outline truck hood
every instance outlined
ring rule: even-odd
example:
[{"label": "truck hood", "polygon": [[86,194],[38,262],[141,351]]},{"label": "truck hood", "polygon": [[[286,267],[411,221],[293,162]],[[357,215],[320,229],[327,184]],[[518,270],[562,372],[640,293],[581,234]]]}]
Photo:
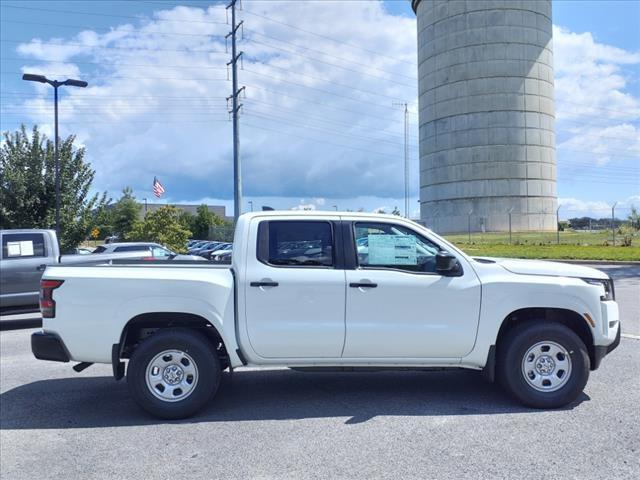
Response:
[{"label": "truck hood", "polygon": [[585,266],[558,262],[534,260],[529,260],[505,258],[497,258],[481,257],[480,261],[489,261],[494,262],[513,274],[532,275],[555,276],[582,278],[609,279],[608,275],[597,269]]}]

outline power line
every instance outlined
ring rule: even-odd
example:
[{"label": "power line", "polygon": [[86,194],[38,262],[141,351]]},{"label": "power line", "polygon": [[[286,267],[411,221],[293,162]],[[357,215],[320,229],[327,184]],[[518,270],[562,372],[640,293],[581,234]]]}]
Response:
[{"label": "power line", "polygon": [[22,40],[6,39],[0,39],[0,42],[5,43],[10,43],[32,45],[66,46],[76,46],[83,47],[87,49],[125,50],[129,52],[134,51],[166,52],[200,53],[215,54],[228,54],[224,51],[220,50],[202,49],[204,50],[180,49],[170,49],[134,47],[100,46],[102,45],[89,45],[80,43],[64,42],[66,43],[46,42],[38,41],[29,43]]},{"label": "power line", "polygon": [[402,145],[402,142],[395,142],[387,140],[346,133],[338,130],[308,124],[303,124],[270,114],[266,114],[261,112],[246,111],[245,115],[274,121],[297,128],[301,128],[315,130],[324,133],[328,133],[335,137],[335,135],[351,139],[356,139],[371,143],[372,142],[382,142],[394,146]]},{"label": "power line", "polygon": [[[268,48],[279,50],[287,53],[339,68],[360,74],[369,76],[412,88],[414,88],[416,84],[408,84],[396,81],[387,77],[384,77],[364,72],[361,70],[354,69],[309,56],[292,50],[269,44],[256,40],[250,37],[247,41],[255,44],[264,46]],[[365,66],[367,68],[384,72],[393,75],[401,76],[412,80],[417,81],[417,77],[411,77],[404,75],[392,73],[385,70],[378,69],[358,62],[354,62],[350,60],[343,60],[352,64]],[[308,49],[307,50],[315,51],[327,56],[332,57],[332,56],[316,50]],[[286,44],[290,42],[282,42]],[[253,32],[252,36],[256,34]]]},{"label": "power line", "polygon": [[[45,63],[50,63],[74,65],[78,64],[81,65],[117,66],[151,67],[177,68],[194,69],[200,69],[227,70],[227,68],[222,66],[218,67],[193,65],[169,65],[160,63],[154,64],[134,64],[115,62],[104,62],[68,61],[42,60]],[[14,57],[4,57],[4,60],[7,60],[24,62],[25,59]]]},{"label": "power line", "polygon": [[315,101],[310,99],[292,95],[291,94],[255,85],[246,85],[250,89],[255,89],[264,91],[276,95],[294,99],[302,102],[309,103],[336,110],[343,111],[359,115],[378,119],[386,121],[390,121],[390,118],[363,112],[361,111],[343,108],[332,105],[325,102]]},{"label": "power line", "polygon": [[[74,93],[73,98],[132,98],[141,99],[145,98],[154,99],[192,99],[196,100],[207,99],[222,99],[227,98],[222,96],[218,97],[196,96],[176,96],[154,95],[117,95],[105,94],[103,95],[95,93]],[[19,95],[41,97],[45,97],[45,95],[36,93],[15,91],[0,90],[0,95],[5,94]]]},{"label": "power line", "polygon": [[387,98],[391,100],[398,100],[398,98],[376,92],[374,91],[357,88],[352,85],[337,82],[316,76],[292,71],[286,68],[260,62],[257,58],[249,57],[253,59],[253,65],[260,65],[264,67],[271,68],[283,71],[290,74],[301,76],[312,79],[317,80],[351,90],[361,92],[369,95],[373,95],[382,97]]},{"label": "power line", "polygon": [[262,18],[269,21],[276,23],[301,32],[319,37],[340,44],[340,46],[346,46],[368,52],[377,56],[388,58],[398,62],[406,63],[413,66],[417,65],[416,63],[388,55],[383,54],[379,52],[365,48],[361,46],[347,42],[311,31],[277,20],[271,17],[246,10],[244,10],[243,13]]},{"label": "power line", "polygon": [[37,7],[33,7],[2,4],[2,8],[8,8],[33,11],[37,11],[55,13],[60,13],[78,15],[83,15],[114,18],[121,18],[139,20],[144,20],[146,19],[155,22],[163,22],[180,23],[197,24],[226,25],[226,22],[216,22],[192,20],[179,20],[159,19],[155,18],[151,19],[137,16],[110,14],[95,12],[87,12],[68,10],[63,10]]},{"label": "power line", "polygon": [[[124,79],[147,80],[184,80],[197,81],[201,80],[206,81],[227,81],[227,78],[213,78],[209,77],[205,78],[173,77],[136,77],[116,75],[108,75],[109,79],[117,78]],[[106,78],[106,76],[99,74],[88,74],[84,73],[82,77],[93,78]],[[0,75],[22,75],[23,72],[9,71],[2,71]],[[48,75],[62,77],[70,75],[67,73],[48,73]]]},{"label": "power line", "polygon": [[366,153],[380,156],[388,158],[392,158],[396,159],[397,156],[381,153],[377,151],[369,150],[356,147],[350,145],[338,144],[328,141],[321,139],[317,139],[304,136],[296,134],[293,134],[279,130],[257,125],[251,124],[253,123],[244,122],[244,125],[254,128],[272,132],[283,135],[303,140],[307,140],[326,145],[330,145],[342,148],[345,148],[353,150],[362,151]]},{"label": "power line", "polygon": [[[364,126],[358,123],[350,122],[342,122],[335,120],[330,120],[325,117],[321,117],[310,114],[306,112],[302,112],[299,110],[286,107],[280,105],[251,98],[248,98],[244,100],[250,104],[255,102],[267,106],[275,107],[280,110],[285,110],[300,115],[304,116],[305,119],[313,119],[320,122],[329,124],[344,128],[365,128],[370,131],[373,129],[369,126]],[[397,139],[404,139],[403,135],[382,131],[377,132]]]},{"label": "power line", "polygon": [[382,108],[393,110],[393,107],[388,105],[378,104],[371,102],[359,99],[354,98],[346,95],[342,95],[337,93],[302,84],[271,75],[264,73],[251,70],[245,68],[244,71],[250,73],[264,77],[271,78],[278,81],[278,82],[290,84],[296,86],[313,90],[330,95],[341,98],[356,102],[363,103]]},{"label": "power line", "polygon": [[66,24],[49,23],[31,22],[19,20],[14,20],[0,19],[1,23],[21,24],[38,26],[55,27],[90,30],[95,31],[104,31],[104,33],[119,33],[121,32],[126,33],[151,34],[163,36],[176,36],[199,37],[209,37],[214,34],[205,34],[183,33],[169,32],[151,31],[145,30],[144,32],[139,29],[126,30],[121,27],[116,27],[115,29],[109,28],[99,28],[91,26]]}]

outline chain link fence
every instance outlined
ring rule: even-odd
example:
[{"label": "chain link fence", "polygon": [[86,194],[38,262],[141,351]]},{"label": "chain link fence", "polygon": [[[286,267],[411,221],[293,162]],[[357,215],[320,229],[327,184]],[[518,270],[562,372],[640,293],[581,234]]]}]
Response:
[{"label": "chain link fence", "polygon": [[557,212],[547,212],[525,215],[507,211],[502,215],[493,214],[490,218],[470,212],[463,221],[457,223],[466,226],[465,231],[448,232],[447,227],[450,219],[445,216],[440,216],[436,213],[428,220],[418,222],[457,243],[466,244],[544,245],[551,244],[584,245],[617,246],[627,245],[640,246],[640,235],[630,218],[632,211],[631,207],[619,207],[611,209],[583,210],[566,210],[561,207]]},{"label": "chain link fence", "polygon": [[233,238],[235,229],[233,225],[214,225],[209,228],[208,240],[226,242],[233,242]]}]

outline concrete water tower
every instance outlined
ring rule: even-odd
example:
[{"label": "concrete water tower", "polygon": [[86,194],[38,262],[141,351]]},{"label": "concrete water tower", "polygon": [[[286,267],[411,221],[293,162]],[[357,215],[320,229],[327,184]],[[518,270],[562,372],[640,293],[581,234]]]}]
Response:
[{"label": "concrete water tower", "polygon": [[557,209],[551,0],[412,0],[413,8],[417,15],[418,41],[420,176],[421,220],[436,231],[445,233],[466,232],[470,222],[472,231],[504,231],[509,229],[510,215],[513,230],[555,230]]}]

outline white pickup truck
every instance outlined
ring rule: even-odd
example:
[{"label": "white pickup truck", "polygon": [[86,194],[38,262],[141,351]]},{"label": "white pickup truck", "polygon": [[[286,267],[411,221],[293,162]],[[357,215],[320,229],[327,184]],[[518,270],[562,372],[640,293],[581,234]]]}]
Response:
[{"label": "white pickup truck", "polygon": [[467,368],[482,371],[489,380],[498,379],[508,393],[526,405],[539,408],[559,407],[575,400],[585,387],[589,374],[620,341],[620,324],[612,279],[592,268],[550,262],[472,258],[428,229],[397,216],[329,212],[262,212],[242,215],[237,223],[231,267],[202,264],[79,266],[53,266],[46,269],[40,289],[43,330],[32,335],[32,350],[37,359],[82,362],[74,367],[78,372],[93,363],[111,363],[116,381],[125,376],[132,396],[144,410],[163,418],[185,418],[202,408],[217,392],[222,370],[245,366],[279,366],[308,370]]}]

